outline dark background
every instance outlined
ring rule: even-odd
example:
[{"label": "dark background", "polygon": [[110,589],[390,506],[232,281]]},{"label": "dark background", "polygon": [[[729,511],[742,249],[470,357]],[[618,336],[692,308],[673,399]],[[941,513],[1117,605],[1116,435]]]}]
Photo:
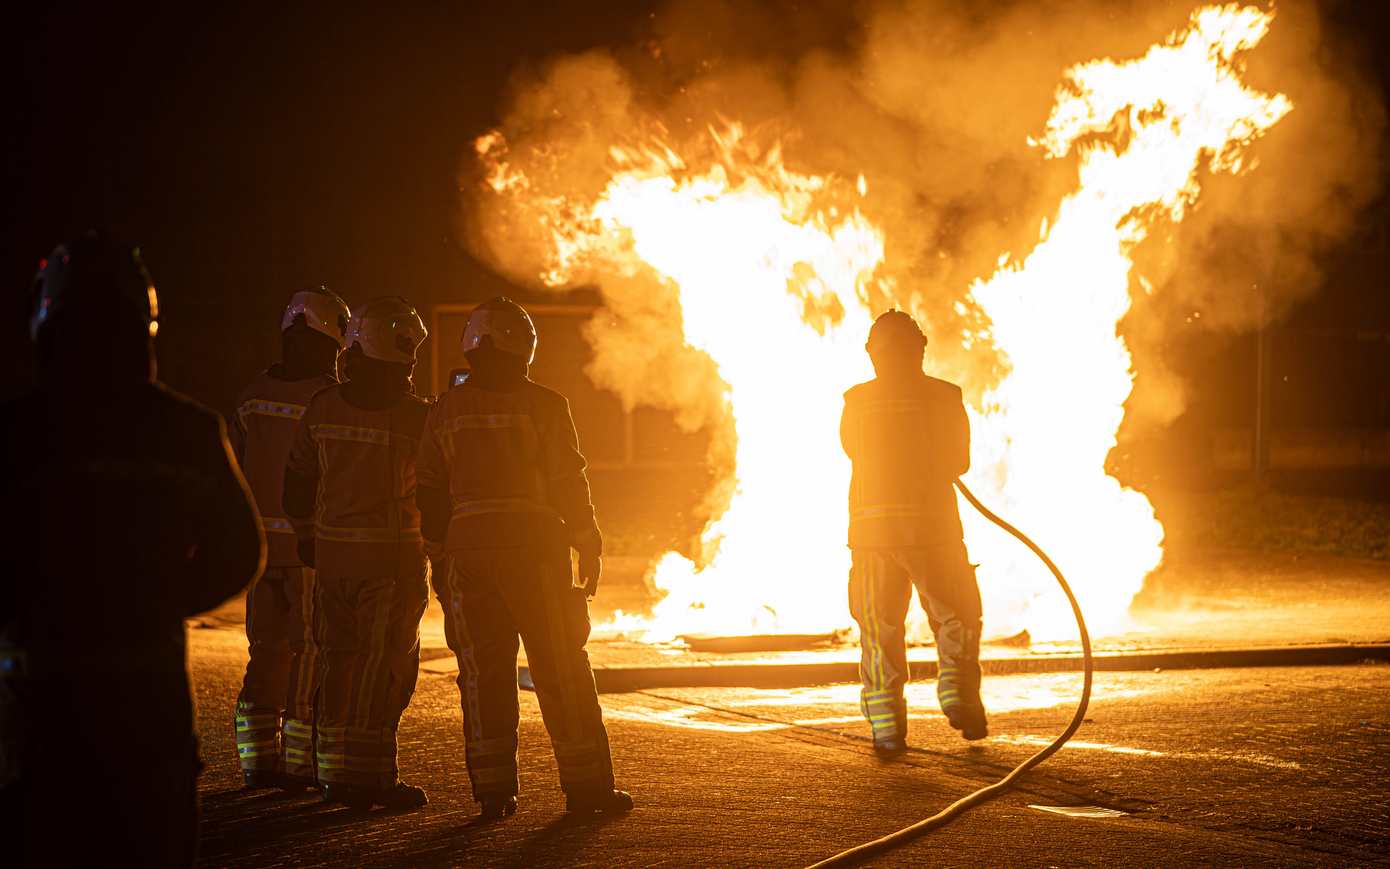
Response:
[{"label": "dark background", "polygon": [[241,385],[278,354],[277,316],[291,292],[323,283],[353,302],[384,294],[405,294],[424,312],[435,303],[478,300],[494,294],[503,284],[469,257],[458,242],[458,170],[469,141],[496,122],[514,69],[554,54],[627,39],[649,4],[604,2],[579,5],[433,3],[362,11],[341,5],[179,7],[124,4],[45,4],[11,32],[20,90],[6,114],[6,223],[1,280],[22,296],[38,260],[59,241],[95,226],[141,245],[162,297],[161,376],[172,385],[226,412]]},{"label": "dark background", "polygon": [[[14,303],[6,319],[6,395],[21,387],[25,376],[24,313],[35,263],[58,241],[94,226],[141,244],[162,296],[161,375],[169,383],[226,413],[239,387],[277,354],[276,318],[290,293],[323,283],[353,302],[390,292],[408,296],[426,314],[435,304],[477,301],[507,289],[503,281],[471,258],[458,241],[458,171],[471,139],[499,121],[513,73],[559,52],[630,43],[641,36],[656,2],[427,4],[365,10],[321,5],[189,7],[141,4],[43,4],[9,19],[12,92],[6,113],[6,224],[0,275]],[[1275,427],[1390,429],[1390,290],[1390,208],[1383,196],[1367,214],[1359,234],[1327,257],[1325,287],[1273,331],[1270,392]],[[1179,350],[1194,381],[1192,410],[1179,429],[1248,428],[1253,411],[1253,338],[1194,333]],[[1366,41],[1390,84],[1386,4],[1333,3],[1333,26]],[[453,344],[456,334],[431,336]]]}]

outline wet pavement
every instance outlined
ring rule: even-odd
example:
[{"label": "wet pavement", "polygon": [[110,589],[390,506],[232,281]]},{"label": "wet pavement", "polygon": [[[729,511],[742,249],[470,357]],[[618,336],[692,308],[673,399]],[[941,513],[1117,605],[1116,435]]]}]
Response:
[{"label": "wet pavement", "polygon": [[[909,693],[912,752],[891,765],[873,757],[852,684],[789,689],[672,689],[603,695],[620,783],[633,793],[639,807],[625,818],[568,820],[533,694],[522,693],[522,809],[508,821],[478,826],[464,768],[457,689],[450,674],[424,671],[401,732],[402,776],[430,791],[431,805],[415,813],[358,815],[311,800],[240,791],[229,720],[245,657],[244,640],[234,627],[190,631],[191,668],[197,689],[204,758],[204,866],[448,865],[575,866],[803,865],[913,822],[1001,775],[1052,738],[1069,717],[1081,680],[1074,674],[1001,675],[985,682],[992,736],[978,745],[961,742],[934,710],[931,686],[914,683]],[[1098,674],[1091,713],[1073,743],[1024,781],[1022,788],[877,861],[876,865],[1364,865],[1390,861],[1390,700],[1390,664],[1350,666]]]}]

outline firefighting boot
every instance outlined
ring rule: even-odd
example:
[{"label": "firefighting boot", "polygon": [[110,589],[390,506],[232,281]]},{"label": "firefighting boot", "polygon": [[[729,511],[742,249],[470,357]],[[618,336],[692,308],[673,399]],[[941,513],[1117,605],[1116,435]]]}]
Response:
[{"label": "firefighting boot", "polygon": [[286,793],[300,793],[307,790],[318,789],[322,786],[312,778],[284,773],[279,773],[279,779],[274,786]]},{"label": "firefighting boot", "polygon": [[907,713],[905,701],[900,697],[894,712],[894,721],[896,728],[896,736],[883,736],[875,735],[874,744],[875,753],[883,760],[890,760],[898,758],[907,752],[908,748],[906,740],[907,732]]},{"label": "firefighting boot", "polygon": [[480,819],[489,821],[497,820],[514,815],[518,805],[516,796],[490,796],[482,798],[481,804]]},{"label": "firefighting boot", "polygon": [[566,811],[570,813],[623,813],[633,809],[634,803],[629,793],[620,790],[613,789],[606,791],[582,792],[567,794]]},{"label": "firefighting boot", "polygon": [[960,666],[942,665],[938,682],[938,696],[942,710],[952,728],[960,731],[965,739],[971,741],[983,739],[988,735],[986,715],[979,692],[980,684],[979,666],[977,662],[969,662]]},{"label": "firefighting boot", "polygon": [[390,810],[408,810],[422,807],[428,803],[428,797],[423,789],[397,781],[394,785],[384,788],[376,788],[333,783],[325,783],[323,798],[326,803],[340,803],[350,809],[357,811],[368,811],[374,806],[381,806]]},{"label": "firefighting boot", "polygon": [[905,700],[899,693],[891,691],[867,692],[861,697],[861,708],[870,722],[875,753],[884,759],[891,759],[900,756],[907,751],[907,713]]},{"label": "firefighting boot", "polygon": [[243,774],[244,789],[250,790],[276,788],[281,786],[282,774],[276,769],[244,769]]},{"label": "firefighting boot", "polygon": [[376,789],[372,788],[338,783],[324,783],[322,800],[326,803],[339,803],[351,809],[363,811],[370,809],[373,805],[372,796]]},{"label": "firefighting boot", "polygon": [[374,797],[375,803],[391,810],[405,810],[423,807],[428,803],[428,796],[422,788],[397,781],[394,786],[378,791]]}]

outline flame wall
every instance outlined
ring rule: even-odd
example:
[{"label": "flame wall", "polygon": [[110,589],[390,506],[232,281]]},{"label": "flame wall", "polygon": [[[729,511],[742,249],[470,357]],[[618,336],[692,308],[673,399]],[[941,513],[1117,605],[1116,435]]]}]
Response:
[{"label": "flame wall", "polygon": [[[974,3],[872,4],[851,15],[828,3],[819,13],[702,3],[672,4],[629,49],[560,58],[518,83],[512,108],[499,130],[518,176],[487,179],[494,185],[526,185],[558,206],[597,200],[613,175],[614,146],[655,135],[688,160],[709,149],[707,129],[732,118],[749,128],[750,143],[782,142],[788,168],[817,176],[872,179],[857,208],[884,233],[883,262],[865,300],[874,310],[895,302],[920,314],[930,333],[932,368],[962,385],[978,407],[1017,361],[1000,354],[989,333],[1000,326],[977,289],[1003,263],[1021,264],[1039,243],[1039,226],[1058,219],[1086,156],[1085,144],[1047,161],[1028,143],[1046,130],[1063,71],[1094,57],[1141,57],[1152,43],[1187,24],[1189,3],[1008,4],[985,16]],[[1279,6],[1279,22],[1241,71],[1245,82],[1262,91],[1285,94],[1299,107],[1252,149],[1260,170],[1239,178],[1202,171],[1202,205],[1179,224],[1170,213],[1152,215],[1146,233],[1125,242],[1138,267],[1125,277],[1142,313],[1121,323],[1137,375],[1134,394],[1121,390],[1129,429],[1166,422],[1182,409],[1182,386],[1167,373],[1162,351],[1166,326],[1199,307],[1208,327],[1239,330],[1278,313],[1316,285],[1316,255],[1342,233],[1378,188],[1384,111],[1356,62],[1322,27],[1316,5],[1288,2]],[[605,274],[602,289],[615,317],[592,325],[593,378],[628,401],[674,409],[685,426],[713,425],[720,434],[713,461],[732,465],[736,441],[722,382],[704,350],[687,342],[674,290],[637,274]],[[508,197],[466,196],[468,232],[476,251],[510,277],[531,283],[553,266],[554,228]],[[733,492],[731,476],[706,502],[711,515],[723,513]],[[1087,135],[1115,144],[1130,131],[1099,127]],[[474,191],[478,164],[469,160],[464,187]],[[1248,288],[1264,287],[1263,310]],[[1052,280],[1067,281],[1066,269],[1054,269]]]}]

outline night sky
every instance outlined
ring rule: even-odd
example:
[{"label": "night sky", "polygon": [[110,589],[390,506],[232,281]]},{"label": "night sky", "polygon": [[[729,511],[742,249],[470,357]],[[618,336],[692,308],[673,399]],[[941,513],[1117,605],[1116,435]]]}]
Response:
[{"label": "night sky", "polygon": [[[165,323],[160,335],[162,379],[225,412],[239,387],[277,354],[276,318],[289,294],[307,285],[326,284],[353,302],[383,294],[404,294],[423,309],[438,302],[481,300],[507,287],[468,255],[458,241],[458,170],[470,140],[498,121],[514,73],[557,53],[639,40],[656,3],[600,3],[417,4],[365,12],[325,6],[202,8],[115,4],[34,4],[12,28],[9,58],[20,62],[7,116],[5,182],[8,226],[3,245],[3,278],[20,302],[6,318],[8,359],[22,360],[25,292],[38,259],[63,238],[94,226],[141,245],[161,292]],[[1293,315],[1291,325],[1390,331],[1390,211],[1384,196],[1368,214],[1361,233],[1329,258],[1327,287]],[[1382,4],[1336,4],[1339,24],[1361,32],[1390,83]]]}]

